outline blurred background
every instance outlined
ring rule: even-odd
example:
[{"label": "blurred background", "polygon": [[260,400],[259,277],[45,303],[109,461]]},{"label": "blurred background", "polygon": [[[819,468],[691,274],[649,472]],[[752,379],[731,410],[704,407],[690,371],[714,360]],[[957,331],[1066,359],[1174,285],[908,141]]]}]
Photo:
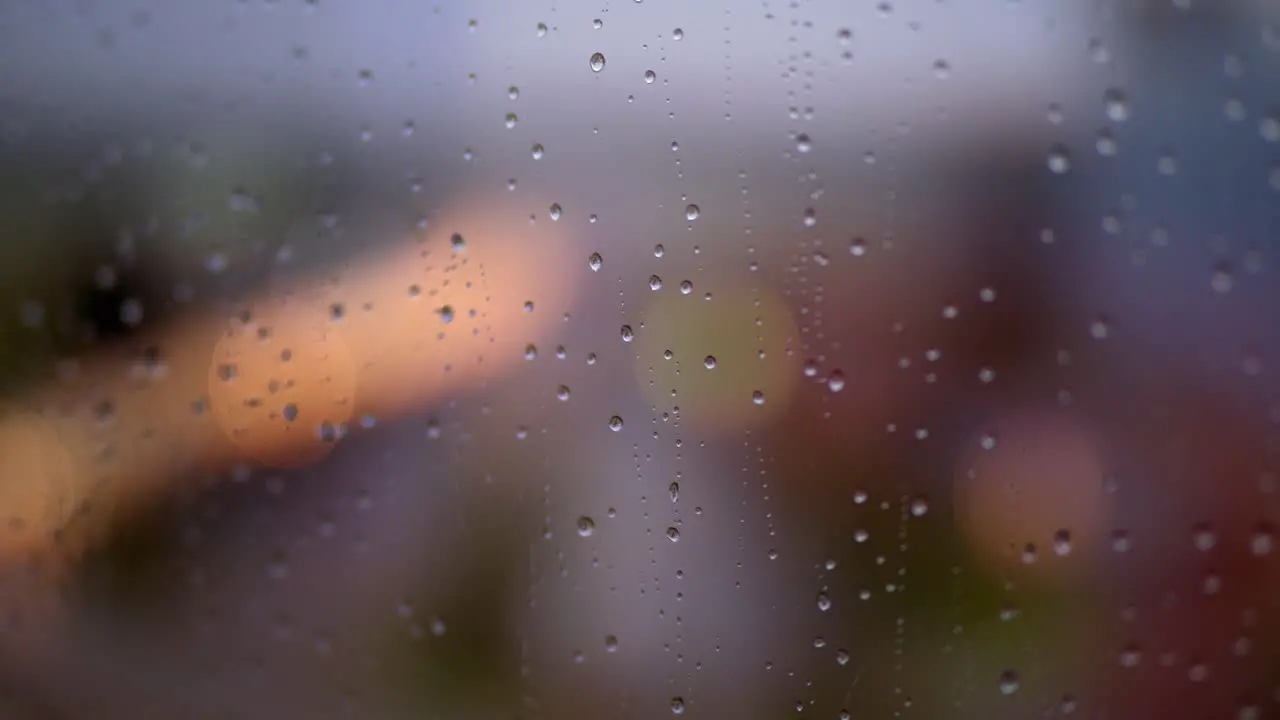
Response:
[{"label": "blurred background", "polygon": [[[1272,363],[1280,352],[1280,6],[1266,0],[772,2],[289,0],[6,0],[0,6],[0,509],[0,712],[3,718],[969,718],[1090,717],[1255,719],[1280,716],[1279,386]],[[250,375],[226,359],[208,317],[250,319],[246,303],[324,292],[314,348],[355,358],[338,418],[299,404],[243,403],[264,425],[226,419],[218,389]],[[434,344],[452,332],[474,337],[466,365]],[[305,426],[324,450],[305,453],[279,429]],[[27,494],[54,500],[28,513]]]}]

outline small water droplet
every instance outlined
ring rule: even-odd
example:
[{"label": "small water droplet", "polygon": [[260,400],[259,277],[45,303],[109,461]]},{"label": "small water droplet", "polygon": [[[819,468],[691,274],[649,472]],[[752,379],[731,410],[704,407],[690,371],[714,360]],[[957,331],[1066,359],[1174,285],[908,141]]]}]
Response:
[{"label": "small water droplet", "polygon": [[1127,96],[1123,91],[1118,88],[1109,88],[1104,93],[1103,99],[1104,109],[1107,118],[1117,123],[1126,122],[1130,117],[1130,104]]},{"label": "small water droplet", "polygon": [[649,286],[652,291],[658,291],[663,287],[663,283],[661,278],[657,275],[652,275],[649,279]]},{"label": "small water droplet", "polygon": [[694,204],[688,204],[685,210],[685,216],[688,221],[694,221],[700,216],[700,209],[698,205]]},{"label": "small water droplet", "polygon": [[685,703],[683,699],[679,697],[673,697],[670,702],[670,709],[673,714],[682,714],[685,709]]},{"label": "small water droplet", "polygon": [[917,497],[912,500],[910,504],[910,512],[913,517],[921,517],[928,513],[929,507],[929,503],[925,498]]},{"label": "small water droplet", "polygon": [[577,531],[580,536],[585,538],[591,536],[595,529],[595,524],[593,519],[588,516],[580,516],[577,521]]},{"label": "small water droplet", "polygon": [[845,387],[846,382],[843,373],[838,369],[832,371],[827,381],[827,385],[829,390],[834,393],[841,392]]},{"label": "small water droplet", "polygon": [[553,221],[557,221],[561,218],[562,214],[562,207],[557,203],[553,203],[549,208],[549,216]]},{"label": "small water droplet", "polygon": [[613,415],[608,422],[608,426],[611,431],[618,432],[624,427],[623,419],[617,415]]},{"label": "small water droplet", "polygon": [[675,28],[672,32],[672,38],[676,41],[681,41],[684,37],[684,31],[680,28]]},{"label": "small water droplet", "polygon": [[588,259],[588,266],[593,271],[599,271],[602,266],[603,258],[599,253],[592,253]]},{"label": "small water droplet", "polygon": [[831,609],[832,605],[832,602],[829,596],[825,593],[818,593],[816,600],[817,606],[819,610],[825,612]]},{"label": "small water droplet", "polygon": [[623,342],[630,343],[634,338],[634,332],[630,325],[623,325],[620,329],[620,335],[623,341]]},{"label": "small water droplet", "polygon": [[678,529],[674,527],[668,527],[665,532],[666,536],[670,542],[674,543],[679,542],[680,538],[680,533]]},{"label": "small water droplet", "polygon": [[646,70],[643,77],[646,84],[652,84],[656,79],[656,73],[652,70]]},{"label": "small water droplet", "polygon": [[704,365],[706,369],[711,370],[716,368],[717,364],[717,359],[711,355],[707,355],[704,360]]},{"label": "small water droplet", "polygon": [[1010,670],[1006,670],[1001,673],[999,680],[999,688],[1001,693],[1005,695],[1010,695],[1018,691],[1020,685],[1020,681],[1017,672]]},{"label": "small water droplet", "polygon": [[798,133],[795,138],[796,148],[799,153],[809,153],[812,149],[812,142],[809,135],[805,133]]},{"label": "small water droplet", "polygon": [[593,72],[600,72],[604,69],[606,62],[605,56],[602,53],[596,52],[589,58],[589,66]]},{"label": "small water droplet", "polygon": [[1056,174],[1062,175],[1070,171],[1071,165],[1070,155],[1065,146],[1059,145],[1055,145],[1050,150],[1047,157],[1046,164],[1050,171]]}]

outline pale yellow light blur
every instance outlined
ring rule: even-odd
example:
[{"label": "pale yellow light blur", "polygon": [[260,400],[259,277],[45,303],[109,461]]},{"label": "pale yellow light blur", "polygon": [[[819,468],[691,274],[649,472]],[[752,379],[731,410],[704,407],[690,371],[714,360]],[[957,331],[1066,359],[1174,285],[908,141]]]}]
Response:
[{"label": "pale yellow light blur", "polygon": [[[657,293],[643,312],[643,326],[636,328],[636,372],[649,402],[661,412],[672,412],[678,407],[680,421],[703,431],[731,432],[762,426],[777,418],[791,403],[801,371],[793,349],[798,342],[798,330],[784,299],[767,288],[756,289],[740,281],[726,278],[700,281],[698,291],[684,296],[674,286]],[[708,355],[714,358],[714,368],[706,368]],[[704,292],[711,292],[711,300],[704,299]]]}]

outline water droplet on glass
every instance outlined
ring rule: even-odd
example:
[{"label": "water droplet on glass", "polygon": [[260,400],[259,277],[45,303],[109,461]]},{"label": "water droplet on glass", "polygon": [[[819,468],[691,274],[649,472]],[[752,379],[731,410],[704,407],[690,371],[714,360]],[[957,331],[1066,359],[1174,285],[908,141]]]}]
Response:
[{"label": "water droplet on glass", "polygon": [[595,524],[593,519],[587,516],[580,516],[577,521],[577,531],[580,536],[585,538],[591,536],[595,529]]},{"label": "water droplet on glass", "polygon": [[599,253],[592,253],[588,259],[588,266],[593,271],[599,271],[602,266],[603,259]]},{"label": "water droplet on glass", "polygon": [[679,542],[680,538],[680,533],[678,529],[674,527],[668,527],[665,532],[665,534],[669,541],[673,543]]},{"label": "water droplet on glass", "polygon": [[679,288],[681,293],[686,295],[690,294],[693,290],[693,285],[692,281],[688,280],[684,280],[680,282]]},{"label": "water droplet on glass", "polygon": [[799,153],[809,153],[812,149],[812,142],[809,135],[805,133],[801,133],[795,136],[796,149]]},{"label": "water droplet on glass", "polygon": [[673,697],[670,702],[670,709],[673,714],[683,714],[685,707],[685,703],[683,699],[679,697]]},{"label": "water droplet on glass", "polygon": [[570,389],[566,384],[558,386],[556,395],[558,400],[564,402],[569,400],[571,395]]},{"label": "water droplet on glass", "polygon": [[592,71],[598,73],[604,69],[606,62],[605,56],[602,53],[596,52],[589,58],[589,64]]},{"label": "water droplet on glass", "polygon": [[688,221],[694,221],[700,216],[700,208],[695,204],[688,204],[685,210],[685,216]]},{"label": "water droplet on glass", "polygon": [[542,144],[534,144],[531,149],[531,153],[534,160],[540,160],[544,156],[545,150]]},{"label": "water droplet on glass", "polygon": [[764,393],[761,391],[757,390],[752,393],[752,402],[756,405],[763,405],[766,400]]},{"label": "water droplet on glass", "polygon": [[841,392],[845,387],[845,379],[842,372],[838,369],[832,371],[827,381],[828,389],[832,392]]},{"label": "water droplet on glass", "polygon": [[616,636],[612,635],[606,635],[604,641],[606,651],[611,653],[616,652],[618,645],[618,640]]},{"label": "water droplet on glass", "polygon": [[672,36],[674,40],[679,41],[684,38],[684,31],[680,28],[675,28],[672,32]]},{"label": "water droplet on glass", "polygon": [[630,343],[634,338],[634,332],[630,325],[623,325],[620,329],[620,335],[623,341],[623,342]]},{"label": "water droplet on glass", "polygon": [[466,249],[466,242],[464,237],[458,233],[454,233],[451,237],[451,244],[452,248],[456,253]]},{"label": "water droplet on glass", "polygon": [[620,416],[614,415],[608,420],[608,426],[611,431],[618,432],[623,428],[623,420]]},{"label": "water droplet on glass", "polygon": [[1060,175],[1069,172],[1071,165],[1070,155],[1065,146],[1055,145],[1050,150],[1047,157],[1046,164],[1050,171]]},{"label": "water droplet on glass", "polygon": [[446,324],[451,323],[454,318],[454,311],[451,305],[443,305],[438,312],[439,312],[442,322]]},{"label": "water droplet on glass", "polygon": [[1193,528],[1192,539],[1193,546],[1198,550],[1202,552],[1207,552],[1215,547],[1217,540],[1216,534],[1212,528],[1204,523]]},{"label": "water droplet on glass", "polygon": [[709,355],[704,358],[704,365],[706,369],[710,370],[714,369],[717,365],[717,359],[713,356]]},{"label": "water droplet on glass", "polygon": [[663,283],[661,278],[657,275],[652,275],[649,279],[649,288],[653,291],[658,291],[663,287]]},{"label": "water droplet on glass", "polygon": [[918,497],[912,500],[910,504],[910,512],[913,517],[921,517],[928,513],[929,507],[928,500]]},{"label": "water droplet on glass", "polygon": [[1018,691],[1020,683],[1018,673],[1012,670],[1006,670],[1001,673],[999,680],[999,688],[1001,693],[1005,695],[1010,695]]},{"label": "water droplet on glass", "polygon": [[652,84],[656,79],[656,73],[652,70],[646,70],[643,75],[645,83]]},{"label": "water droplet on glass", "polygon": [[518,116],[514,113],[507,113],[504,118],[504,122],[507,129],[511,129],[515,128],[518,122]]},{"label": "water droplet on glass", "polygon": [[592,20],[592,25],[593,29],[601,29],[603,25],[602,19],[597,18]]},{"label": "water droplet on glass", "polygon": [[549,216],[553,221],[557,221],[561,218],[562,214],[562,210],[561,206],[557,203],[553,203],[549,209]]},{"label": "water droplet on glass", "polygon": [[542,37],[546,35],[548,28],[544,23],[538,23],[536,26],[536,33],[537,37]]},{"label": "water droplet on glass", "polygon": [[825,593],[818,593],[816,600],[817,606],[819,610],[825,612],[831,609],[832,603],[829,596]]},{"label": "water droplet on glass", "polygon": [[1070,532],[1065,529],[1059,529],[1054,533],[1053,540],[1053,545],[1054,553],[1059,556],[1066,556],[1070,554],[1072,549],[1071,538]]},{"label": "water droplet on glass", "polygon": [[1130,117],[1130,108],[1127,96],[1123,91],[1117,88],[1111,88],[1104,91],[1103,101],[1105,114],[1111,120],[1118,123],[1127,121]]}]

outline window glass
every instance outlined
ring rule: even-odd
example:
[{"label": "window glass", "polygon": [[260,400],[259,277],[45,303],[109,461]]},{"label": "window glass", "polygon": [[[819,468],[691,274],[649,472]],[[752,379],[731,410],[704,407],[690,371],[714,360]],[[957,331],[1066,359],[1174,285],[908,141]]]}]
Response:
[{"label": "window glass", "polygon": [[18,718],[875,718],[1178,717],[1256,720],[1280,712],[1274,658],[1280,645],[1280,453],[1276,260],[1280,207],[1280,10],[1263,0],[773,2],[289,0],[14,0],[0,5],[0,679],[0,716]]}]

